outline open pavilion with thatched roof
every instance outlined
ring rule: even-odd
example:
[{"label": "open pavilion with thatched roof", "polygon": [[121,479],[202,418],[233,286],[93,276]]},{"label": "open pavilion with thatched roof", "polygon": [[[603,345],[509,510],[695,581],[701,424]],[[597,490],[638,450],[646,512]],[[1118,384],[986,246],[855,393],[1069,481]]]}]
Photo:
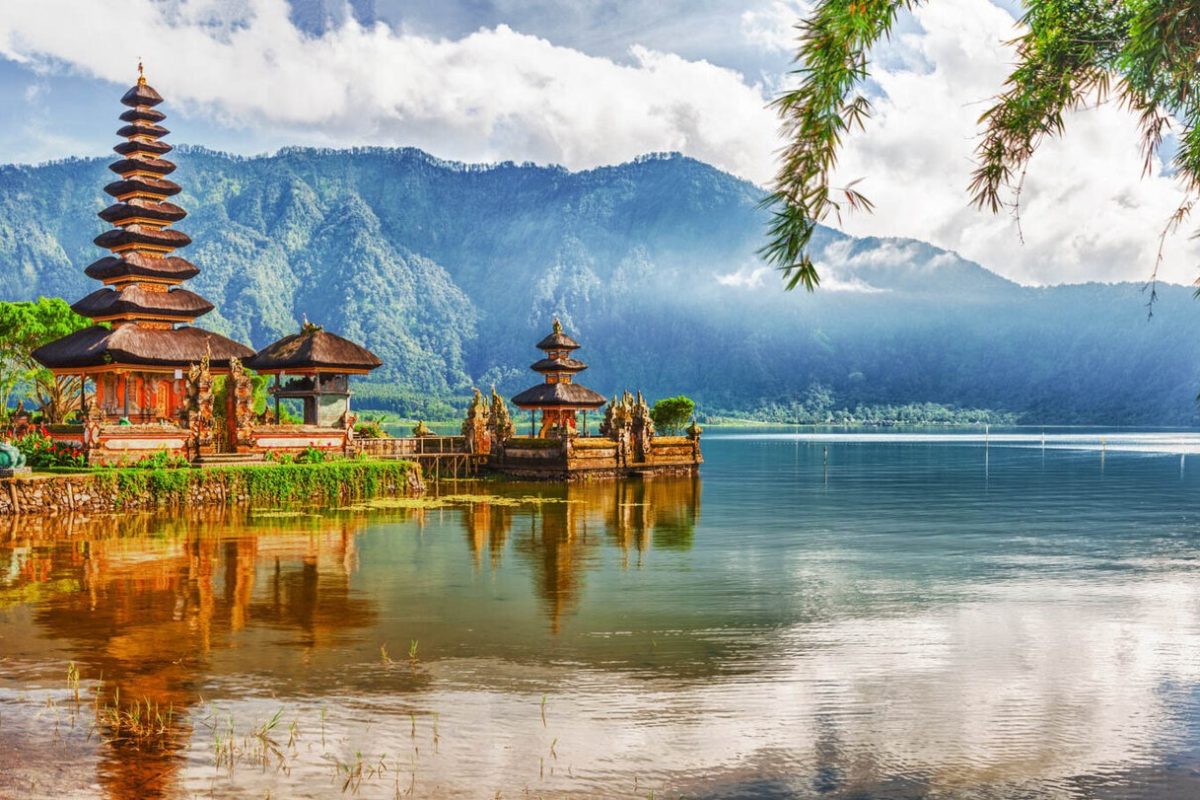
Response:
[{"label": "open pavilion with thatched roof", "polygon": [[303,402],[303,424],[330,427],[343,427],[350,412],[349,376],[353,374],[364,375],[382,365],[382,361],[367,349],[306,321],[300,332],[285,337],[265,347],[247,361],[246,365],[260,374],[274,376],[275,380],[269,391],[274,399],[276,420],[280,418],[281,400],[294,399]]}]

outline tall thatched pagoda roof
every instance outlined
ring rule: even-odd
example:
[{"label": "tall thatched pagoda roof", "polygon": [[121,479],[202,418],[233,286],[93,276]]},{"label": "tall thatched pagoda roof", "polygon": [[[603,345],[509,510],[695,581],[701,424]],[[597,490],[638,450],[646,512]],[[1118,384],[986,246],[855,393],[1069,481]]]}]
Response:
[{"label": "tall thatched pagoda roof", "polygon": [[78,331],[35,350],[32,355],[38,361],[55,369],[70,370],[118,365],[136,367],[169,367],[182,368],[201,361],[207,354],[213,369],[227,369],[231,358],[245,360],[254,355],[252,350],[223,336],[196,327],[182,327],[170,329],[153,329],[135,325],[123,325],[113,329],[97,326]]},{"label": "tall thatched pagoda roof", "polygon": [[66,371],[95,367],[166,367],[185,368],[209,355],[212,367],[227,368],[230,358],[249,359],[254,351],[234,341],[191,325],[195,319],[213,310],[213,304],[180,285],[198,274],[198,267],[171,253],[191,243],[190,237],[170,226],[186,217],[186,210],[166,200],[182,191],[178,185],[163,177],[175,171],[175,165],[162,157],[173,149],[159,140],[169,132],[159,124],[166,116],[152,107],[162,103],[162,96],[146,82],[139,65],[139,80],[120,100],[131,108],[119,116],[125,124],[117,133],[126,140],[113,147],[120,158],[109,166],[120,178],[103,188],[116,201],[99,213],[100,218],[114,226],[94,239],[96,245],[111,252],[86,268],[85,274],[106,284],[71,306],[77,313],[108,325],[88,328],[39,348],[32,355],[49,369]]}]

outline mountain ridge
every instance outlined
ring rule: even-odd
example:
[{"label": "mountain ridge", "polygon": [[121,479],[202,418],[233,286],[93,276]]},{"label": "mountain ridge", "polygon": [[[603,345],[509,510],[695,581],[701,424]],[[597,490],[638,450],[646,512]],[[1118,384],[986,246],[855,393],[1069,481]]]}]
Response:
[{"label": "mountain ridge", "polygon": [[[233,156],[193,145],[176,148],[181,205],[192,213],[178,226],[196,240],[185,254],[203,270],[193,285],[218,308],[198,323],[258,347],[295,330],[304,316],[375,349],[386,363],[376,377],[404,391],[446,397],[493,383],[511,395],[537,379],[526,369],[551,318],[559,315],[584,346],[581,356],[593,366],[580,380],[602,392],[641,387],[654,396],[687,391],[709,409],[746,411],[801,402],[814,388],[831,395],[840,406],[928,402],[1006,410],[1035,422],[1192,422],[1200,373],[1199,326],[1186,288],[1162,285],[1156,320],[1148,324],[1137,284],[1076,284],[1053,287],[1024,287],[958,255],[915,239],[852,236],[822,228],[813,247],[827,284],[813,295],[786,292],[757,255],[767,222],[759,188],[689,157],[663,153],[584,171],[509,162],[478,166],[446,161],[414,148],[286,148],[272,155]],[[78,299],[96,286],[81,270],[101,253],[90,241],[107,226],[93,215],[103,206],[107,158],[0,168],[0,299],[25,299],[42,294]]]}]

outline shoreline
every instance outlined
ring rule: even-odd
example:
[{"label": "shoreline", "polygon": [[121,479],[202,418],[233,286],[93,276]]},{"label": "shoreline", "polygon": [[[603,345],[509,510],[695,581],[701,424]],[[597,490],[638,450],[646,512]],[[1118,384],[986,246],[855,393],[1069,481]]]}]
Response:
[{"label": "shoreline", "polygon": [[371,497],[417,496],[426,491],[419,464],[401,460],[369,460],[365,461],[338,461],[310,464],[264,464],[146,469],[134,467],[99,469],[57,473],[37,473],[0,479],[0,516],[53,515],[80,513],[109,513],[125,511],[268,503],[281,504],[307,501],[342,502]]}]

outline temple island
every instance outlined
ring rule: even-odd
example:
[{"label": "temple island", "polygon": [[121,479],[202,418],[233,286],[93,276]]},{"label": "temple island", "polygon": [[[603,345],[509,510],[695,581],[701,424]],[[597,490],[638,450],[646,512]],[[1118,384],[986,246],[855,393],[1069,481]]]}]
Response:
[{"label": "temple island", "polygon": [[[573,356],[580,346],[555,319],[552,331],[536,345],[545,355],[530,367],[542,380],[511,399],[530,418],[529,436],[519,436],[504,400],[493,389],[489,401],[476,389],[459,436],[356,437],[356,419],[351,409],[351,376],[364,376],[383,364],[371,351],[306,320],[300,330],[255,352],[245,345],[194,324],[215,306],[185,285],[201,271],[176,253],[192,240],[175,226],[188,212],[170,200],[182,189],[168,178],[174,171],[159,93],[146,82],[140,63],[137,83],[124,94],[116,161],[109,166],[118,178],[103,188],[114,199],[98,216],[112,227],[93,240],[107,253],[84,270],[103,285],[71,307],[94,324],[34,350],[33,356],[77,395],[75,422],[46,429],[57,446],[71,448],[90,466],[132,465],[154,456],[197,466],[287,460],[316,451],[328,456],[411,460],[432,477],[473,475],[485,469],[517,477],[561,480],[696,473],[701,462],[699,428],[693,423],[685,436],[657,436],[645,399],[628,391],[610,400],[574,380],[588,366]],[[268,379],[267,410],[254,412],[255,376]],[[588,412],[598,417],[597,434],[590,434]],[[0,447],[0,466],[17,451]],[[289,418],[286,408],[300,409],[299,419]],[[13,509],[21,505],[11,490]]]},{"label": "temple island", "polygon": [[[110,252],[84,270],[104,285],[71,306],[73,310],[96,324],[37,349],[32,355],[59,379],[75,379],[79,388],[80,425],[52,427],[50,436],[85,453],[89,464],[121,464],[157,452],[199,463],[262,459],[268,453],[293,455],[309,448],[346,453],[352,450],[354,417],[350,411],[349,374],[365,374],[381,365],[381,360],[364,348],[307,322],[301,330],[258,351],[192,324],[215,307],[183,285],[201,270],[174,252],[192,243],[189,236],[173,227],[187,212],[168,200],[182,189],[168,178],[176,166],[164,157],[173,148],[165,142],[164,114],[155,108],[164,99],[147,83],[139,65],[139,80],[120,100],[130,109],[121,114],[120,143],[113,148],[120,157],[109,167],[119,178],[103,188],[115,201],[98,215],[114,227],[96,237],[95,244]],[[275,414],[254,414],[250,369],[274,379]],[[303,408],[302,422],[285,425],[278,403],[287,398],[297,399]],[[220,406],[215,391],[215,377],[225,378]]]}]

